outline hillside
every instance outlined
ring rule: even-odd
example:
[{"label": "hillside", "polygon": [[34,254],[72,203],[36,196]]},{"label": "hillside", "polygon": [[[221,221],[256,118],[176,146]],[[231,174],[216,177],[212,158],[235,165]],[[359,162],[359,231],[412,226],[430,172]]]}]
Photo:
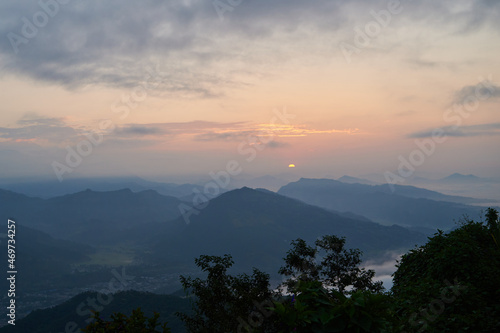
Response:
[{"label": "hillside", "polygon": [[[397,186],[395,192],[391,191],[388,185],[381,185],[375,186],[360,184],[350,184],[328,179],[307,179],[303,178],[281,188],[277,193],[293,198],[324,208],[343,212],[348,211],[365,216],[373,221],[387,225],[397,224],[403,226],[434,229],[439,228],[449,229],[455,225],[455,221],[460,219],[465,214],[477,219],[482,208],[441,200],[451,200],[448,196],[436,194],[437,193],[413,187]],[[440,200],[431,200],[431,198]]]},{"label": "hillside", "polygon": [[152,190],[135,193],[128,189],[118,190],[119,191],[99,192],[88,190],[77,193],[49,199],[34,198],[8,191],[0,190],[0,219],[15,218],[19,224],[41,230],[55,237],[82,242],[95,245],[95,244],[123,242],[137,234],[135,229],[131,234],[128,230],[154,223],[164,223],[181,215],[178,208],[181,201],[177,198],[161,195]]},{"label": "hillside", "polygon": [[154,190],[162,195],[178,197],[182,197],[192,194],[193,189],[202,189],[202,186],[193,184],[181,184],[167,183],[148,181],[138,177],[102,177],[98,178],[73,178],[65,179],[63,183],[56,180],[44,180],[26,182],[4,179],[0,179],[0,188],[30,196],[42,198],[46,199],[81,192],[87,189],[103,192],[116,191],[127,188],[135,192],[139,192],[147,190]]},{"label": "hillside", "polygon": [[[0,328],[0,333],[17,333],[21,332],[30,333],[52,333],[67,332],[68,323],[72,323],[70,327],[84,328],[93,308],[89,300],[95,302],[97,309],[101,311],[102,317],[107,318],[114,312],[119,312],[130,315],[133,309],[140,307],[146,316],[152,316],[154,311],[160,313],[160,322],[167,322],[173,333],[181,333],[185,332],[183,324],[175,315],[176,311],[188,312],[190,308],[188,300],[177,296],[161,295],[149,293],[133,291],[123,291],[113,294],[106,295],[93,292],[88,292],[82,293],[57,306],[41,310],[34,311],[23,319],[16,320],[16,326],[9,325]],[[73,333],[78,329],[72,329]]]},{"label": "hillside", "polygon": [[157,235],[150,241],[156,243],[153,247],[153,254],[149,260],[173,263],[181,263],[203,254],[220,255],[230,252],[241,267],[246,270],[254,266],[272,272],[276,272],[289,248],[291,241],[299,237],[312,242],[318,237],[329,233],[347,237],[349,247],[356,247],[362,249],[368,257],[382,254],[388,250],[396,250],[407,249],[425,241],[426,237],[421,234],[396,226],[385,226],[365,220],[359,220],[342,215],[267,191],[254,190],[247,188],[243,188],[225,193],[210,201],[207,207],[191,217],[191,223],[178,235],[173,236],[167,234]]},{"label": "hillside", "polygon": [[[18,277],[20,289],[26,291],[35,288],[39,285],[46,284],[52,279],[63,274],[67,274],[71,273],[72,265],[90,260],[90,255],[96,251],[92,247],[69,241],[56,239],[43,232],[20,225],[16,225],[15,243],[16,255],[15,265],[17,270],[21,272]],[[3,234],[0,243],[6,248],[8,239],[6,234]],[[7,251],[2,251],[1,257],[3,262],[7,263]],[[1,286],[6,285],[6,281],[2,280]]]}]

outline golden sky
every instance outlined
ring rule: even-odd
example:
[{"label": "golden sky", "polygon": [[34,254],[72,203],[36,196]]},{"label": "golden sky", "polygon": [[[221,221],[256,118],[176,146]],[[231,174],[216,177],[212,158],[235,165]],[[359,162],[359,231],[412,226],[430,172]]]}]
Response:
[{"label": "golden sky", "polygon": [[[48,0],[44,2],[21,1],[0,3],[0,88],[1,94],[0,131],[0,178],[35,177],[58,178],[55,164],[63,177],[106,175],[135,175],[146,177],[195,174],[202,175],[225,168],[227,161],[236,160],[244,167],[244,173],[259,175],[290,172],[289,164],[296,164],[292,172],[309,177],[378,174],[398,169],[400,155],[407,159],[424,141],[433,140],[432,131],[439,128],[448,138],[443,142],[434,141],[435,149],[416,170],[416,174],[441,176],[455,172],[472,173],[489,177],[500,176],[500,118],[499,114],[500,98],[500,3],[493,1],[284,1],[243,0],[234,2],[193,0],[177,1],[64,1]],[[70,151],[78,153],[72,167],[67,159]]]}]

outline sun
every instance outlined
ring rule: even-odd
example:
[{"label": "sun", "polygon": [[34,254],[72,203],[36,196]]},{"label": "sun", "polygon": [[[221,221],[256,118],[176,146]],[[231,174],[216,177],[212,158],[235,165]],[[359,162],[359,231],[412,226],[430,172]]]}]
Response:
[{"label": "sun", "polygon": [[287,167],[291,168],[295,168],[295,164],[289,164],[289,166]]}]

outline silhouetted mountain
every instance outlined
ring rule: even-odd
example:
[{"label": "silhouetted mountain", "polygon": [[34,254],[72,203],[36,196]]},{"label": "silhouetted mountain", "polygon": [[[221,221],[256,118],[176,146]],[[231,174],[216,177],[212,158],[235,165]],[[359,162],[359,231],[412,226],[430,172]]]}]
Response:
[{"label": "silhouetted mountain", "polygon": [[277,193],[293,198],[324,208],[341,211],[348,211],[363,215],[372,220],[387,225],[396,224],[406,226],[433,228],[452,228],[455,220],[459,220],[465,213],[474,218],[480,214],[480,208],[451,202],[431,200],[429,198],[441,200],[460,200],[455,197],[443,195],[435,192],[408,186],[395,186],[394,193],[388,184],[374,186],[359,184],[348,184],[328,179],[304,179],[291,183],[281,188]]},{"label": "silhouetted mountain", "polygon": [[[35,310],[24,318],[16,320],[16,326],[8,325],[0,328],[0,333],[7,333],[11,332],[16,333],[45,333],[68,332],[77,332],[81,328],[86,327],[91,314],[91,310],[95,310],[100,311],[101,317],[108,319],[115,312],[125,313],[128,317],[134,309],[140,307],[147,317],[152,317],[154,312],[160,313],[160,322],[168,321],[168,327],[172,328],[172,333],[181,333],[185,332],[184,325],[174,313],[178,311],[186,313],[190,311],[189,300],[181,297],[166,295],[161,295],[143,292],[131,291],[123,291],[113,294],[99,294],[95,292],[88,292],[82,293],[57,306],[41,310]],[[67,327],[72,327],[69,331]]]},{"label": "silhouetted mountain", "polygon": [[492,207],[490,206],[499,206],[500,200],[500,178],[484,178],[473,175],[466,175],[455,173],[451,175],[440,179],[429,179],[421,177],[415,177],[411,179],[408,179],[408,183],[414,185],[447,194],[454,195],[458,195],[476,198],[474,202],[466,202],[470,204]]},{"label": "silhouetted mountain", "polygon": [[417,198],[433,200],[467,204],[473,204],[483,202],[485,201],[482,199],[471,198],[462,196],[455,196],[443,194],[441,193],[423,188],[407,185],[395,185],[383,184],[381,185],[375,185],[370,189],[366,188],[367,191],[372,190],[376,192],[381,192],[391,194],[395,194],[401,196],[412,198]]},{"label": "silhouetted mountain", "polygon": [[458,182],[462,183],[481,182],[485,181],[485,180],[481,178],[471,174],[467,175],[464,175],[459,173],[455,173],[451,175],[438,180],[441,182],[450,183],[448,182],[454,183],[458,183]]},{"label": "silhouetted mountain", "polygon": [[152,258],[153,262],[161,261],[176,264],[185,262],[202,254],[219,255],[230,253],[235,259],[236,265],[245,270],[254,266],[275,273],[282,264],[282,260],[290,246],[291,241],[299,237],[313,243],[318,237],[328,234],[334,234],[347,237],[348,246],[362,249],[368,256],[379,254],[387,250],[407,249],[427,240],[422,234],[410,231],[398,226],[384,226],[368,221],[358,220],[337,214],[272,192],[244,188],[225,193],[210,201],[206,208],[200,210],[190,216],[190,222],[180,234],[173,237],[169,234],[157,235]]},{"label": "silhouetted mountain", "polygon": [[187,196],[192,194],[194,189],[203,189],[203,185],[187,184],[179,184],[148,181],[138,177],[104,177],[102,178],[73,178],[66,179],[62,182],[55,180],[31,182],[14,182],[0,181],[0,188],[27,195],[46,199],[75,193],[90,189],[94,191],[116,191],[122,189],[127,188],[134,192],[139,192],[147,190],[154,190],[163,195],[176,197],[178,198]]},{"label": "silhouetted mountain", "polygon": [[179,206],[181,201],[176,198],[161,195],[151,190],[135,193],[128,189],[108,192],[97,192],[89,190],[77,193],[49,199],[41,199],[29,197],[8,191],[0,190],[0,211],[3,219],[13,218],[20,224],[44,231],[56,237],[94,244],[106,242],[126,241],[125,237],[129,229],[144,226],[153,223],[165,223],[170,220],[174,219],[180,215]]},{"label": "silhouetted mountain", "polygon": [[351,184],[356,183],[370,185],[374,185],[378,184],[378,183],[365,179],[353,177],[345,175],[338,179],[338,181]]},{"label": "silhouetted mountain", "polygon": [[290,174],[282,174],[281,176],[275,176],[267,175],[255,178],[251,177],[247,177],[241,176],[237,178],[231,180],[230,188],[235,189],[243,187],[258,188],[264,188],[273,191],[277,191],[281,187],[286,184],[299,178],[295,176]]},{"label": "silhouetted mountain", "polygon": [[479,177],[475,175],[471,174],[466,175],[458,173],[454,173],[450,175],[439,179],[431,179],[423,177],[414,177],[408,180],[413,183],[430,184],[445,184],[443,185],[450,184],[460,185],[475,184],[481,184],[500,183],[500,178],[487,178]]},{"label": "silhouetted mountain", "polygon": [[445,201],[458,203],[471,204],[483,203],[485,199],[468,198],[470,197],[448,195],[427,189],[408,185],[393,185],[377,183],[369,180],[347,176],[343,176],[337,181],[350,184],[356,184],[373,185],[372,188],[364,188],[368,191],[371,190],[377,192],[391,193],[412,198],[421,198],[440,201]]}]

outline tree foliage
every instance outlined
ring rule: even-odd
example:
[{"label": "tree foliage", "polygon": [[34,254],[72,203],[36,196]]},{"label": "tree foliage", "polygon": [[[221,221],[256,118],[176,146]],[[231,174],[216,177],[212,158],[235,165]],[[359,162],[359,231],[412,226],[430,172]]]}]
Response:
[{"label": "tree foliage", "polygon": [[[187,330],[192,333],[233,332],[252,332],[253,327],[258,326],[264,333],[272,322],[261,313],[265,311],[264,304],[272,302],[272,292],[269,287],[269,275],[254,268],[252,275],[242,274],[235,276],[227,275],[227,271],[233,264],[232,256],[228,255],[222,257],[202,255],[194,261],[202,271],[207,273],[206,279],[186,277],[181,276],[181,282],[185,290],[192,293],[193,299],[193,315],[179,313],[180,318],[185,322]],[[252,318],[253,312],[258,319]],[[254,324],[258,320],[258,325]]]},{"label": "tree foliage", "polygon": [[[291,277],[283,284],[291,291],[295,290],[297,281],[321,281],[325,288],[331,290],[335,290],[343,294],[347,293],[348,287],[351,292],[368,290],[374,292],[379,292],[383,290],[382,282],[373,282],[375,272],[371,270],[360,268],[362,252],[358,249],[345,249],[346,238],[340,238],[334,235],[328,235],[316,240],[315,247],[308,246],[304,240],[298,239],[292,242],[292,248],[284,259],[285,265],[279,269],[279,273]],[[321,261],[317,263],[318,259],[316,258],[318,254],[322,254]]]},{"label": "tree foliage", "polygon": [[500,225],[499,214],[497,210],[490,208],[488,208],[486,214],[485,214],[487,226],[490,233],[493,239],[493,240],[499,249],[500,249]]},{"label": "tree foliage", "polygon": [[446,234],[439,230],[425,245],[412,250],[403,256],[394,275],[392,292],[396,300],[397,314],[401,322],[401,328],[417,332],[443,332],[496,331],[500,330],[500,251],[491,236],[493,231],[498,229],[498,212],[489,209],[487,217],[487,225],[469,220],[460,227]]},{"label": "tree foliage", "polygon": [[[111,320],[107,321],[99,317],[99,312],[94,312],[94,321],[85,328],[82,332],[91,333],[167,333],[171,332],[166,323],[160,326],[158,322],[160,314],[156,313],[150,318],[146,317],[140,308],[132,311],[132,314],[128,317],[121,313],[115,313],[111,316]],[[158,325],[161,330],[156,330]]]},{"label": "tree foliage", "polygon": [[[231,275],[227,273],[234,263],[230,254],[222,257],[202,255],[194,261],[206,276],[202,278],[181,277],[181,282],[192,302],[192,313],[178,313],[189,333],[235,332],[262,333],[357,332],[493,332],[500,331],[500,231],[500,221],[496,210],[488,208],[484,223],[467,220],[458,228],[448,233],[439,230],[425,245],[416,248],[403,255],[393,276],[393,287],[390,293],[383,293],[382,282],[373,282],[375,271],[361,268],[361,251],[357,249],[345,249],[345,238],[329,235],[319,238],[312,247],[301,239],[293,241],[279,273],[288,277],[284,284],[288,288],[286,293],[279,294],[270,289],[269,275],[254,268],[252,275],[243,274]],[[96,321],[87,327],[85,331],[90,333],[113,332],[156,332],[158,315],[148,318],[138,309],[129,317],[115,313],[109,321],[103,321],[96,313]],[[170,332],[164,324],[162,332]]]},{"label": "tree foliage", "polygon": [[388,295],[366,291],[356,291],[348,297],[337,291],[327,291],[320,281],[300,281],[297,286],[297,295],[275,304],[275,311],[279,317],[281,325],[280,333],[291,332],[304,333],[315,332],[319,333],[334,332],[356,333],[365,332],[388,332],[391,326],[390,317],[390,299]]}]

